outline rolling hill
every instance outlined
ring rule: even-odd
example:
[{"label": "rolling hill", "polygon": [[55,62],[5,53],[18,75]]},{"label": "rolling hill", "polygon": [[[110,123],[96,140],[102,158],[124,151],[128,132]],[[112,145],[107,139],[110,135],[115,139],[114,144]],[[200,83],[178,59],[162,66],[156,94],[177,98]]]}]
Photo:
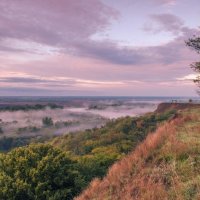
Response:
[{"label": "rolling hill", "polygon": [[187,109],[179,112],[176,118],[160,126],[153,134],[149,134],[143,143],[137,146],[130,154],[114,164],[109,170],[106,176],[102,180],[98,179],[93,180],[90,186],[75,200],[106,200],[110,199],[121,200],[131,200],[138,199],[147,200],[180,199],[178,200],[200,199],[200,166],[199,168],[200,160],[200,109]]}]

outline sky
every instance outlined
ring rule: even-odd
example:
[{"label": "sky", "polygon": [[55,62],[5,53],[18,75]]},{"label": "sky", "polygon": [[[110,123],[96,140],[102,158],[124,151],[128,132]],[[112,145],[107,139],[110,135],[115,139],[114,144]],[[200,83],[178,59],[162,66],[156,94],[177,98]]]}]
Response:
[{"label": "sky", "polygon": [[200,11],[199,0],[0,0],[0,96],[195,96],[197,88],[192,80],[196,75],[190,67],[191,63],[198,61],[199,56],[184,44],[187,39],[200,32]]}]

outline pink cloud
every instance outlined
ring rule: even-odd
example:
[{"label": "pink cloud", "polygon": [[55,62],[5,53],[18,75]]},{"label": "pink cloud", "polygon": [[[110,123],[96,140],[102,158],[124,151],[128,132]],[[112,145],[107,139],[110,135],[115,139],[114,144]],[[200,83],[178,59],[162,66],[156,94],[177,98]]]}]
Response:
[{"label": "pink cloud", "polygon": [[71,0],[33,0],[35,1],[29,0],[0,0],[0,16],[1,28],[0,37],[1,39],[8,38],[13,38],[18,39],[29,40],[50,45],[54,45],[67,48],[67,44],[68,45],[75,41],[82,41],[89,38],[92,35],[97,32],[105,29],[109,23],[111,19],[117,17],[117,12],[111,8],[105,5],[98,0],[81,0],[77,1]]},{"label": "pink cloud", "polygon": [[[155,89],[155,92],[167,90],[170,95],[168,88],[175,86],[173,91],[177,91],[183,83],[175,79],[179,76],[183,77],[190,73],[189,64],[198,57],[185,46],[184,41],[198,30],[186,27],[183,21],[175,15],[163,13],[158,15],[151,15],[151,20],[158,25],[159,31],[165,32],[169,32],[173,34],[171,41],[163,45],[144,47],[125,46],[121,45],[116,41],[108,40],[98,40],[91,39],[93,35],[109,28],[110,23],[118,17],[119,13],[99,0],[0,0],[0,49],[1,53],[0,58],[0,74],[5,70],[3,77],[1,77],[1,89],[12,87],[14,89],[16,84],[26,91],[30,88],[39,90],[42,89],[47,91],[56,90],[61,92],[68,91],[84,91],[100,92],[102,94],[116,94],[120,91],[125,94],[129,94],[134,95],[134,90],[138,95],[141,93],[149,92]],[[164,5],[176,2],[171,0],[151,0],[155,3]],[[148,34],[152,33],[154,27],[150,27]],[[9,72],[16,72],[14,76],[9,76]],[[193,87],[187,85],[188,90]]]}]

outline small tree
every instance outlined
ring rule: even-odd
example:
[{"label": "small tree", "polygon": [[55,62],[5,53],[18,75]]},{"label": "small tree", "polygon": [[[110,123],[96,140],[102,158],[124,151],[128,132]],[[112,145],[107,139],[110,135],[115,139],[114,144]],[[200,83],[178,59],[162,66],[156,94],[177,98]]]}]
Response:
[{"label": "small tree", "polygon": [[46,126],[52,126],[53,125],[53,121],[51,117],[44,117],[42,120],[43,125]]},{"label": "small tree", "polygon": [[[190,47],[198,53],[196,54],[200,54],[200,37],[198,36],[194,36],[191,38],[187,41],[186,40],[186,45]],[[195,72],[200,73],[200,62],[196,62],[192,64],[191,63],[191,67]],[[194,79],[194,81],[198,86],[200,89],[200,75],[195,78],[197,79]]]}]

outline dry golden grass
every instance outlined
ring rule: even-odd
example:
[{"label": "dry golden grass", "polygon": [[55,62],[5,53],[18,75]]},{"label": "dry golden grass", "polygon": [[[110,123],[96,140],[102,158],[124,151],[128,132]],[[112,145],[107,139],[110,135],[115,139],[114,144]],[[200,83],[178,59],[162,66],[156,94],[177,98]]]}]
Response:
[{"label": "dry golden grass", "polygon": [[[200,141],[200,128],[199,124],[200,120],[200,115],[196,111],[195,114],[185,112],[175,119],[174,119],[158,128],[156,132],[148,135],[144,142],[137,147],[134,152],[131,153],[116,163],[110,168],[106,177],[102,180],[96,179],[92,181],[90,185],[79,197],[75,198],[77,200],[133,200],[137,199],[142,200],[165,200],[172,199],[181,200],[200,199],[200,175],[199,177],[200,168],[198,164],[200,164],[200,147],[196,144],[197,140]],[[189,143],[178,137],[178,135],[182,135],[186,140],[191,139]],[[190,136],[195,134],[196,139]]]}]

